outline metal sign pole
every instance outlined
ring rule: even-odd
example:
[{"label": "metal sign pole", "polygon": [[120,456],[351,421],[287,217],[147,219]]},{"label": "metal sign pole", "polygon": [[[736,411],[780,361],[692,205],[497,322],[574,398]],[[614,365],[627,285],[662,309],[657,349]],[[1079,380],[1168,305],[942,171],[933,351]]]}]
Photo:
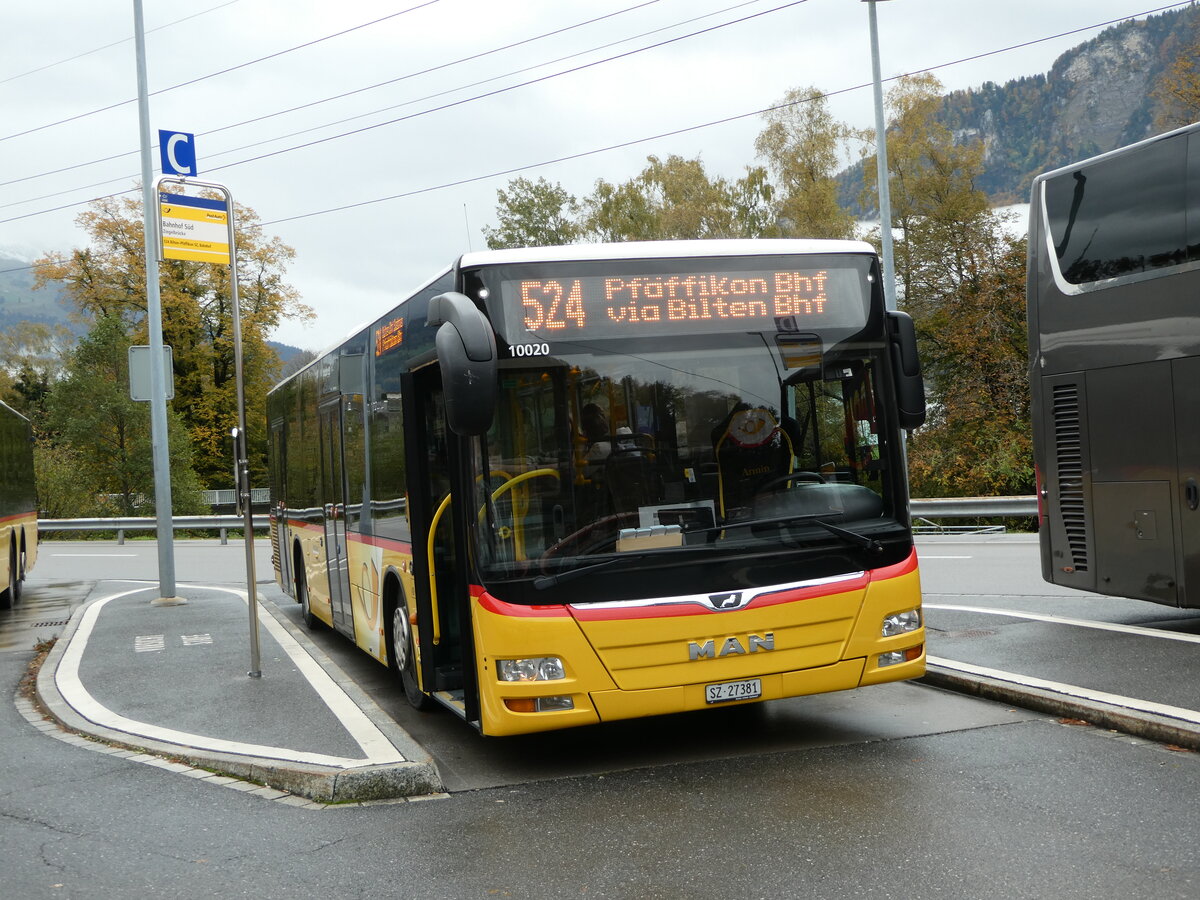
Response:
[{"label": "metal sign pole", "polygon": [[251,484],[248,459],[248,437],[246,422],[242,348],[236,248],[234,239],[235,213],[232,197],[226,192],[229,208],[230,278],[235,364],[235,376],[238,407],[239,436],[235,441],[235,449],[240,447],[238,461],[240,477],[236,486],[242,497],[241,505],[243,514],[250,625],[251,666],[248,676],[258,678],[262,676],[260,660],[259,634],[254,547],[253,516],[251,505]]},{"label": "metal sign pole", "polygon": [[890,201],[889,171],[887,151],[886,126],[884,116],[876,7],[876,3],[883,0],[863,0],[868,3],[870,39],[871,46],[877,151],[877,178],[884,285],[885,309],[897,310],[896,288]]},{"label": "metal sign pole", "polygon": [[154,249],[156,233],[153,210],[157,208],[150,151],[149,110],[144,37],[144,24],[141,0],[134,0],[135,36],[137,67],[138,99],[144,217],[144,242],[146,273],[147,319],[151,352],[151,428],[158,560],[160,585],[158,598],[152,601],[152,605],[174,605],[187,602],[176,596],[175,569],[173,547],[173,519],[165,390],[166,378],[164,367],[158,256]]},{"label": "metal sign pole", "polygon": [[[229,265],[238,421],[234,434],[235,470],[235,489],[239,495],[244,522],[248,601],[250,621],[251,677],[261,677],[253,524],[246,420],[240,311],[235,234],[235,208],[230,190],[222,184],[161,175],[155,185],[159,192],[160,215],[164,224],[159,230],[161,238],[160,249],[164,257],[196,260]],[[215,191],[222,195],[224,202],[203,198],[195,198],[161,192],[162,185],[171,183]],[[222,218],[225,230],[225,245],[219,241]]]}]

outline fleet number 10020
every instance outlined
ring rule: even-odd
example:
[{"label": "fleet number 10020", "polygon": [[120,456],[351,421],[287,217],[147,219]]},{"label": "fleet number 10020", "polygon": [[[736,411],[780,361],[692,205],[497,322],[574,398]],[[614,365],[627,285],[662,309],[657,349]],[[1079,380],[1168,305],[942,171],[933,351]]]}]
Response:
[{"label": "fleet number 10020", "polygon": [[511,347],[513,357],[530,357],[548,355],[550,351],[549,343],[530,343],[526,344],[516,344]]}]

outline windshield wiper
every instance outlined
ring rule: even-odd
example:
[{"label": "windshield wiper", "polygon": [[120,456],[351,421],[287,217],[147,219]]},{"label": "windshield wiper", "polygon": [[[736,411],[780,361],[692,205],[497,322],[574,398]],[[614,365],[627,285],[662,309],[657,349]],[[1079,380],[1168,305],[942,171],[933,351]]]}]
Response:
[{"label": "windshield wiper", "polygon": [[883,545],[878,540],[833,524],[824,518],[829,513],[815,513],[731,521],[721,525],[689,532],[686,534],[709,533],[733,530],[739,528],[755,528],[765,526],[777,525],[781,527],[785,525],[802,522],[815,524],[832,534],[854,545],[873,553],[883,552]]},{"label": "windshield wiper", "polygon": [[613,565],[619,562],[628,562],[663,555],[662,551],[636,553],[626,553],[611,557],[600,562],[568,570],[551,575],[545,575],[534,578],[531,585],[537,590],[544,590],[553,586]]},{"label": "windshield wiper", "polygon": [[[726,531],[745,527],[780,526],[800,522],[812,523],[851,544],[873,553],[881,553],[884,548],[882,543],[875,539],[833,524],[821,517],[829,514],[804,514],[733,521],[722,525],[693,530],[684,532],[685,536]],[[649,558],[664,558],[670,551],[657,550],[640,553],[628,553],[617,555],[596,563],[533,579],[532,585],[537,590],[544,590],[554,586],[611,566],[619,562],[628,562]]]}]

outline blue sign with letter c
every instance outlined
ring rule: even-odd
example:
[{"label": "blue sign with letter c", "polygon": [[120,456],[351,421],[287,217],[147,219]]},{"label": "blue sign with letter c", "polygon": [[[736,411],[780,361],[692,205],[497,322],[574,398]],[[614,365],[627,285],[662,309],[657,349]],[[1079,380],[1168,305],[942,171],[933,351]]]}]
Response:
[{"label": "blue sign with letter c", "polygon": [[159,130],[161,170],[165,174],[188,176],[197,175],[194,134]]}]

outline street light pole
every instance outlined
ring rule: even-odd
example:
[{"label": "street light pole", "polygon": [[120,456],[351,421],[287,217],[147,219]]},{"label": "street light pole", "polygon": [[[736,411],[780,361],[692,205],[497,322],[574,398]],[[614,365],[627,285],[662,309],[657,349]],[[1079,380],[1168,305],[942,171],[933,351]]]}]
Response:
[{"label": "street light pole", "polygon": [[166,403],[166,374],[164,364],[158,258],[155,243],[156,232],[153,211],[157,208],[150,150],[149,110],[142,1],[134,0],[135,37],[143,201],[148,335],[151,366],[151,427],[160,595],[151,605],[175,605],[187,602],[176,595],[173,537],[173,519]]},{"label": "street light pole", "polygon": [[876,11],[876,3],[886,0],[861,0],[868,4],[872,61],[877,152],[877,174],[885,302],[886,310],[896,310],[896,294],[888,167],[881,72]]}]

